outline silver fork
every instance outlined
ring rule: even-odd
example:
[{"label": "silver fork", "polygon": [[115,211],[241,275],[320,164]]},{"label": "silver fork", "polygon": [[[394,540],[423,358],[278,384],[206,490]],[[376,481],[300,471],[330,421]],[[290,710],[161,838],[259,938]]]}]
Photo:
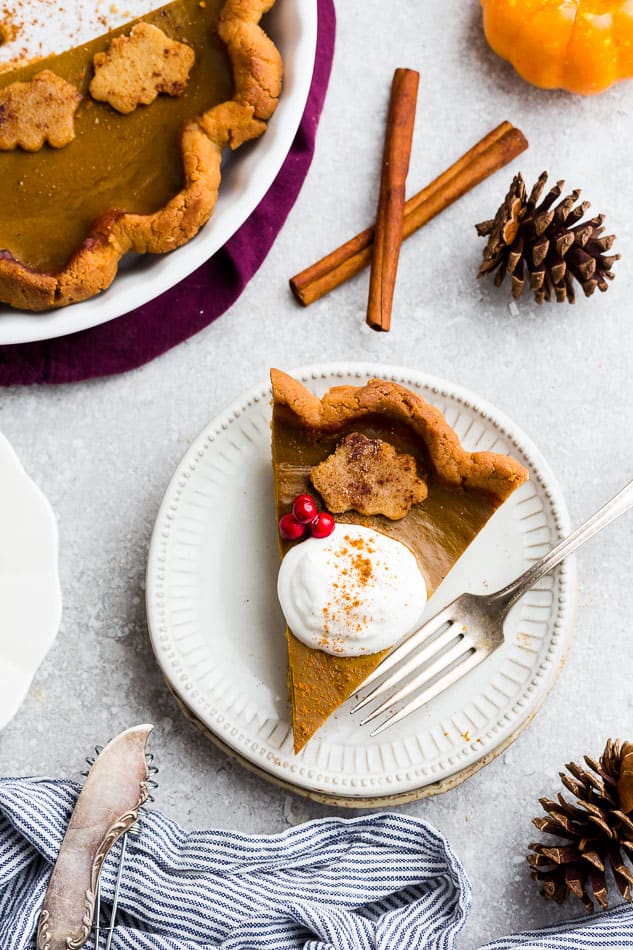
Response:
[{"label": "silver fork", "polygon": [[633,506],[633,480],[571,534],[506,587],[490,595],[463,594],[454,600],[393,649],[363,684],[363,688],[377,682],[373,689],[351,710],[352,714],[378,701],[377,705],[361,722],[362,726],[404,701],[408,700],[379,725],[370,735],[375,736],[420,708],[459,680],[504,643],[503,625],[508,613],[517,600],[562,561],[598,532]]}]

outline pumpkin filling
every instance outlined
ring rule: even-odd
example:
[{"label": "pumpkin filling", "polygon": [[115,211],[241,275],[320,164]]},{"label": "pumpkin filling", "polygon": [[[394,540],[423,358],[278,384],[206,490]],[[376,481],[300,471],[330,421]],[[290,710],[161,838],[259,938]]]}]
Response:
[{"label": "pumpkin filling", "polygon": [[86,44],[0,76],[0,89],[14,82],[27,82],[46,68],[76,86],[84,97],[75,116],[75,139],[60,150],[47,146],[31,154],[18,149],[0,153],[0,174],[2,182],[2,215],[0,219],[0,248],[20,262],[40,271],[57,271],[88,236],[92,223],[111,208],[149,214],[163,207],[182,187],[182,169],[178,151],[180,131],[184,121],[233,96],[233,80],[225,49],[214,30],[224,0],[177,0],[139,19],[160,28],[169,38],[186,44],[195,50],[195,61],[183,93],[178,96],[160,96],[149,106],[140,106],[128,115],[120,114],[107,104],[93,100],[87,90],[93,75],[93,55],[107,49],[111,38],[130,31],[130,23]]},{"label": "pumpkin filling", "polygon": [[337,521],[345,523],[361,523],[374,528],[384,534],[401,542],[414,551],[430,591],[435,589],[500,504],[490,493],[457,491],[444,485],[434,474],[423,445],[406,426],[377,415],[354,420],[335,430],[307,432],[301,428],[286,407],[276,406],[274,419],[276,483],[277,497],[280,512],[288,510],[294,497],[303,492],[315,491],[311,476],[312,469],[331,455],[346,435],[360,433],[368,438],[385,440],[399,451],[413,456],[429,487],[428,495],[423,504],[414,505],[405,518],[393,521],[381,515],[361,516],[356,510],[336,515]]}]

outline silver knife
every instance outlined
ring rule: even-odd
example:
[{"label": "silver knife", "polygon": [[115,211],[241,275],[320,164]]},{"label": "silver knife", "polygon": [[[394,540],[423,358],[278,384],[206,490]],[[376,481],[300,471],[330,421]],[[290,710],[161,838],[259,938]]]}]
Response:
[{"label": "silver knife", "polygon": [[139,809],[149,797],[148,785],[149,771],[146,756],[146,744],[153,725],[144,724],[130,728],[112,739],[98,755],[88,774],[73,811],[51,876],[38,922],[36,950],[79,950],[87,940],[93,926],[100,871],[111,847],[137,821]]}]

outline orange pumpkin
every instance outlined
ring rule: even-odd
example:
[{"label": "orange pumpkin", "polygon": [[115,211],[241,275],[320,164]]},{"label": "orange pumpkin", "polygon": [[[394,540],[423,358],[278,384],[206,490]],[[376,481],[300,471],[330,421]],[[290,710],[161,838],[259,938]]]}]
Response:
[{"label": "orange pumpkin", "polygon": [[633,77],[633,0],[481,0],[485,35],[493,50],[511,63],[520,75],[534,85],[546,88],[563,88],[573,92],[588,95],[603,91],[617,80]]}]

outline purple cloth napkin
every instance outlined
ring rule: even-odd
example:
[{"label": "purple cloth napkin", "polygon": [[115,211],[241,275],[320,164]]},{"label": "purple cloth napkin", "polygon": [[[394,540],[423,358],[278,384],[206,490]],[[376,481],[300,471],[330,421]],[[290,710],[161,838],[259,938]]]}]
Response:
[{"label": "purple cloth napkin", "polygon": [[302,120],[291,149],[268,192],[247,220],[220,250],[188,277],[162,295],[130,313],[91,329],[51,340],[0,347],[0,386],[73,382],[127,371],[148,362],[207,326],[234,303],[263,262],[297,198],[312,160],[318,123],[325,97],[333,58],[336,19],[333,0],[317,0],[318,17],[317,50],[311,86]]}]

